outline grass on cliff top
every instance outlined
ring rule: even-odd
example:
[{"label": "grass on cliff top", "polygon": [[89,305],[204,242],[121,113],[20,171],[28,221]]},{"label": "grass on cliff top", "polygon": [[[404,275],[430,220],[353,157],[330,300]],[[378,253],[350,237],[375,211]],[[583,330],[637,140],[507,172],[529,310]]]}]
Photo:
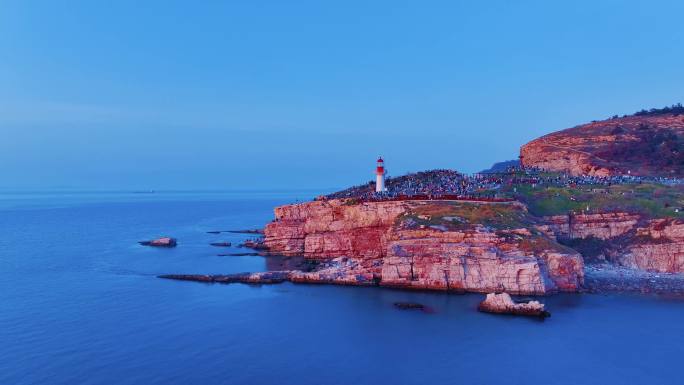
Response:
[{"label": "grass on cliff top", "polygon": [[539,253],[545,251],[556,251],[561,253],[572,254],[577,252],[575,249],[559,243],[546,236],[539,234],[534,234],[531,236],[522,238],[519,243],[519,248],[524,251],[535,253]]},{"label": "grass on cliff top", "polygon": [[501,203],[489,204],[468,203],[464,202],[434,201],[429,203],[414,206],[410,212],[399,219],[403,222],[419,226],[438,226],[450,230],[463,230],[479,224],[496,229],[506,229],[527,228],[535,222],[521,205]]},{"label": "grass on cliff top", "polygon": [[[520,204],[495,203],[497,204],[437,201],[426,204],[413,206],[411,211],[399,219],[402,225],[414,228],[422,225],[427,227],[440,228],[445,230],[454,231],[471,229],[478,225],[483,225],[492,229],[499,235],[518,244],[521,250],[537,254],[548,250],[571,254],[575,251],[554,241],[532,227],[538,222]],[[522,229],[522,228],[529,229],[533,235],[520,235],[500,230]]]},{"label": "grass on cliff top", "polygon": [[[589,212],[602,211],[623,211],[640,213],[649,217],[668,217],[684,219],[684,213],[682,209],[684,205],[684,186],[668,186],[656,184],[624,184],[611,186],[595,185],[585,185],[573,187],[539,187],[533,188],[529,185],[515,185],[507,188],[508,192],[519,200],[527,204],[531,213],[538,216],[567,214],[571,212],[581,212],[589,208]],[[512,192],[512,187],[517,187],[517,192]],[[680,208],[680,212],[676,212],[675,208]]]}]

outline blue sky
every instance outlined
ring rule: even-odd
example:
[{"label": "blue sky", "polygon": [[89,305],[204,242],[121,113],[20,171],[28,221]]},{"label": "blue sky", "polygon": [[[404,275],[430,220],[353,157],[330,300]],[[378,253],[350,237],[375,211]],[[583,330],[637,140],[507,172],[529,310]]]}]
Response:
[{"label": "blue sky", "polygon": [[382,154],[392,175],[432,168],[452,168],[467,172],[479,171],[497,161],[515,158],[520,145],[543,134],[595,119],[684,101],[684,29],[681,22],[684,4],[676,1],[352,1],[113,1],[0,1],[0,189],[282,189],[342,187],[371,180],[375,157]]}]

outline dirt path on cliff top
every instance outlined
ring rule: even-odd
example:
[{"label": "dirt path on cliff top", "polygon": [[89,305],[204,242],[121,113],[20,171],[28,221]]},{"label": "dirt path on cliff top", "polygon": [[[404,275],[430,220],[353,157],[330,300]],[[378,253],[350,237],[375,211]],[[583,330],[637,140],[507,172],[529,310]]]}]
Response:
[{"label": "dirt path on cliff top", "polygon": [[579,153],[584,154],[590,157],[595,158],[604,162],[608,162],[608,161],[594,154],[585,151],[579,150],[575,148],[548,143],[545,140],[544,145],[556,148],[556,149],[572,151]]}]

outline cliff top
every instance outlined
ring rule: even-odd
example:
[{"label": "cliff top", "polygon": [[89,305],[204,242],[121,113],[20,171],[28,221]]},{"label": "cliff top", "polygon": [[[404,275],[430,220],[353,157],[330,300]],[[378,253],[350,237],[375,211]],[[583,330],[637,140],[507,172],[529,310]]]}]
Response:
[{"label": "cliff top", "polygon": [[[455,170],[443,169],[437,169],[412,173],[401,176],[386,179],[385,185],[388,190],[390,195],[403,195],[407,196],[418,195],[423,195],[456,194],[459,192],[467,193],[464,187],[465,176]],[[375,181],[369,181],[368,183],[351,187],[325,196],[329,199],[344,198],[352,197],[364,199],[375,197]]]},{"label": "cliff top", "polygon": [[656,218],[667,217],[684,219],[684,185],[669,185],[653,183],[636,183],[634,184],[614,184],[610,185],[596,184],[588,184],[584,185],[574,184],[566,186],[540,185],[534,187],[528,184],[520,184],[503,187],[503,191],[509,194],[527,205],[532,214],[539,216],[566,214],[570,212],[631,212],[638,213],[646,217]]},{"label": "cliff top", "polygon": [[[684,181],[659,177],[618,176],[613,177],[573,176],[563,173],[542,171],[535,169],[523,169],[510,168],[508,171],[483,175],[469,176],[452,171],[442,170],[428,171],[390,179],[388,194],[374,194],[374,183],[355,187],[332,194],[328,198],[353,198],[349,204],[366,199],[401,199],[402,194],[411,197],[413,191],[439,198],[445,194],[462,195],[474,198],[514,199],[526,204],[532,214],[539,216],[566,214],[570,212],[625,211],[639,213],[646,217],[663,217],[684,218]],[[406,188],[406,186],[419,187],[414,190]]]},{"label": "cliff top", "polygon": [[551,171],[568,172],[574,175],[590,174],[604,176],[626,174],[652,176],[684,177],[684,108],[679,104],[661,109],[642,110],[632,115],[618,116],[577,126],[543,136],[524,145],[521,149],[521,159],[524,165],[530,167],[538,167]]}]

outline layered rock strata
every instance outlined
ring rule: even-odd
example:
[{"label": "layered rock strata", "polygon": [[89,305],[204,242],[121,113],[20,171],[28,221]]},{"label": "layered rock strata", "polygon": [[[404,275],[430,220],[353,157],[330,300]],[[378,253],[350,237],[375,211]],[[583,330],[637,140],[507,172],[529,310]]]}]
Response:
[{"label": "layered rock strata", "polygon": [[604,241],[602,251],[609,260],[621,266],[648,271],[666,273],[684,273],[684,222],[673,218],[647,219],[638,214],[621,212],[554,216],[543,218],[550,230],[560,239],[588,239],[593,238]]},{"label": "layered rock strata", "polygon": [[609,213],[581,214],[574,214],[550,216],[544,217],[543,220],[557,237],[566,238],[580,238],[582,239],[592,237],[603,240],[614,238],[625,234],[633,230],[636,226],[641,218],[638,214],[619,212],[611,212]]},{"label": "layered rock strata", "polygon": [[[534,228],[524,206],[514,203],[509,204],[438,202],[432,201],[350,203],[344,200],[327,200],[275,208],[276,220],[266,226],[264,245],[270,252],[303,257],[333,262],[319,271],[293,274],[291,281],[323,282],[347,284],[372,284],[402,288],[481,292],[504,291],[517,294],[545,294],[557,291],[576,291],[581,287],[583,276],[583,263],[580,255],[571,249],[565,248]],[[509,215],[524,222],[507,223],[501,218]]]},{"label": "layered rock strata", "polygon": [[619,262],[624,266],[650,271],[666,273],[684,273],[684,222],[672,219],[657,219],[649,221],[646,226],[637,228],[634,240],[619,257]]}]

